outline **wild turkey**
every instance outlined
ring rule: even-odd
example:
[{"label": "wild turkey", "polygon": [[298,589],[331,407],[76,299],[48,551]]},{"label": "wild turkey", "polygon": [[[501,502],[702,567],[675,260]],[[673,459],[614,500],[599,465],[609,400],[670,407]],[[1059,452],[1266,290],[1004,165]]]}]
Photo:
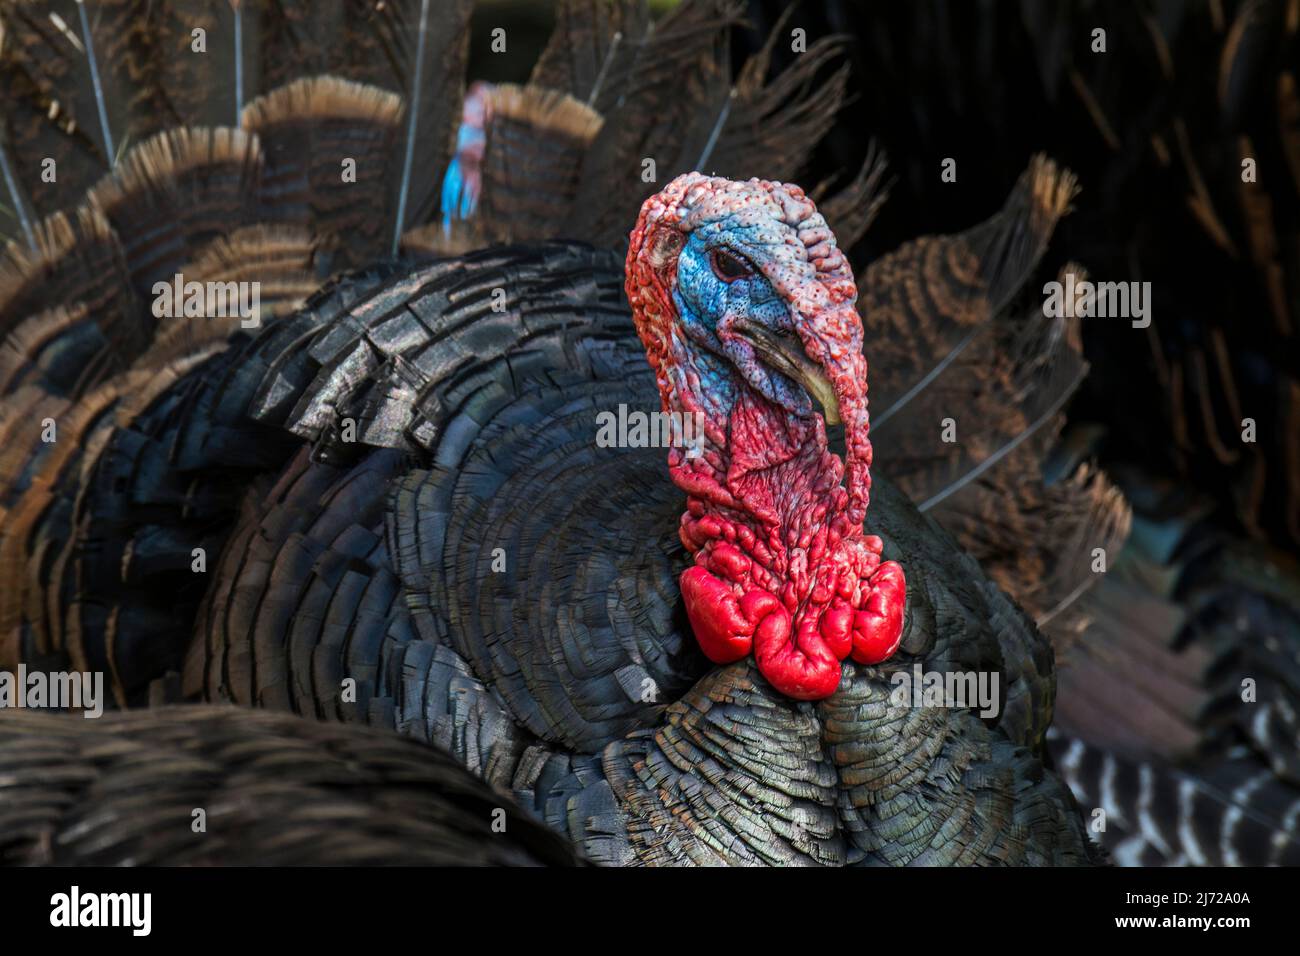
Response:
[{"label": "wild turkey", "polygon": [[[794,69],[769,80],[766,54],[751,60],[732,83],[717,50],[736,14],[730,3],[686,3],[657,24],[636,4],[568,3],[530,85],[493,91],[476,207],[443,216],[434,205],[459,116],[467,4],[118,4],[5,4],[5,169],[17,225],[0,283],[5,434],[0,665],[107,671],[119,707],[183,699],[222,700],[383,727],[445,747],[487,781],[531,806],[597,863],[1058,863],[1096,860],[1070,794],[1041,761],[1055,685],[1051,647],[1030,621],[934,521],[877,478],[861,535],[871,457],[852,279],[825,226],[789,178],[833,117],[846,83],[842,70],[818,86],[838,41],[819,40]],[[860,278],[881,456],[923,504],[987,561],[1027,607],[1063,616],[1088,578],[1079,542],[1113,547],[1127,528],[1122,500],[1086,467],[1049,487],[1038,464],[1055,439],[1062,402],[1081,378],[1077,322],[1014,303],[1073,193],[1072,177],[1036,159],[1001,211],[966,234],[921,240],[875,262]],[[760,652],[714,668],[699,653],[679,597],[683,493],[664,473],[662,448],[601,448],[593,439],[599,411],[659,408],[681,386],[659,349],[657,387],[624,300],[620,243],[655,184],[697,166],[762,184],[678,178],[657,201],[674,216],[707,196],[732,198],[678,231],[703,287],[663,286],[705,316],[723,281],[761,271],[744,345],[706,345],[712,322],[677,341],[708,387],[684,379],[705,409],[738,397],[754,427],[742,443],[706,417],[705,465],[743,449],[751,476],[784,447],[807,453],[808,544],[771,539],[771,550],[853,546],[852,568],[870,580],[880,558],[903,565],[907,614],[857,585],[826,595],[793,559],[741,607]],[[264,327],[250,335],[235,318],[155,321],[147,304],[176,274],[195,281],[260,280]],[[997,675],[997,715],[896,702],[894,676],[924,673]],[[821,205],[846,246],[863,234],[882,198],[875,156]],[[748,531],[697,511],[707,496],[676,449],[673,474],[695,497],[683,537],[724,580],[740,562],[703,539]],[[834,645],[809,687],[786,681],[761,650],[772,629],[800,645],[816,629]],[[825,398],[807,363],[832,364],[846,429],[847,489],[806,390]],[[778,619],[790,583],[796,612],[841,598],[867,616],[855,661],[832,614]],[[656,242],[631,259],[633,281],[682,254]],[[697,629],[735,611],[716,590],[695,595]],[[225,60],[190,57],[195,23],[227,41]],[[736,228],[797,238],[784,264]],[[934,434],[938,410],[956,409],[964,437],[954,447]],[[713,264],[694,246],[710,235],[742,244]],[[806,321],[808,291],[834,300],[825,327]],[[637,320],[654,356],[659,332],[643,299]],[[40,182],[38,157],[56,157],[57,190]],[[241,127],[158,130],[233,117]],[[1032,549],[999,528],[1034,529]],[[809,261],[835,275],[809,285]],[[788,494],[767,484],[765,510]]]}]

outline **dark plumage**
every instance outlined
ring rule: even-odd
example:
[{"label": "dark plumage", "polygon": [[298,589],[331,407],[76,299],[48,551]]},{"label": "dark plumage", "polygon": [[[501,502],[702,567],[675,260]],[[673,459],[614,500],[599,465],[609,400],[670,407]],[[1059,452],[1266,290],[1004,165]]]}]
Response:
[{"label": "dark plumage", "polygon": [[[186,594],[203,597],[180,688],[183,697],[293,710],[308,717],[369,723],[445,747],[489,781],[532,803],[596,860],[608,862],[1085,861],[1090,853],[1068,794],[1034,757],[1051,714],[1052,671],[1050,647],[1004,595],[988,584],[952,541],[880,480],[867,527],[886,540],[887,555],[907,556],[911,586],[905,656],[846,676],[845,694],[820,708],[783,699],[743,663],[709,676],[678,609],[676,578],[685,560],[674,533],[681,496],[662,473],[659,449],[598,449],[591,440],[595,412],[610,405],[653,406],[654,386],[617,295],[620,271],[613,256],[559,243],[544,247],[503,249],[409,271],[384,268],[336,283],[290,318],[212,358],[165,389],[133,426],[109,433],[78,508],[105,529],[93,553],[75,547],[65,574],[82,585],[80,643],[68,656],[109,663],[120,700],[145,702],[153,675],[177,666],[187,632],[166,628]],[[944,819],[946,800],[984,808],[933,836],[923,833],[899,845],[854,835],[864,817],[838,808],[837,784],[872,745],[897,758],[897,720],[910,709],[888,709],[889,674],[915,661],[930,669],[996,670],[1005,682],[996,730],[959,710],[927,710],[913,772],[945,785],[907,811]],[[743,708],[758,708],[768,729],[753,736],[743,713],[712,728],[713,759],[737,780],[694,811],[674,837],[647,837],[657,788],[624,761],[695,726],[694,713],[732,706],[740,682]],[[245,475],[278,458],[284,465],[248,490],[220,554],[196,588],[159,590],[157,576],[169,563],[180,581],[188,572],[189,540],[141,517],[197,530],[234,505]],[[817,851],[803,837],[738,830],[727,804],[750,820],[765,819],[816,780],[817,827],[796,814],[790,825],[821,832]],[[194,471],[214,481],[209,491],[184,479],[174,463],[140,471],[124,453],[152,433],[167,438],[158,450],[195,448]],[[810,762],[797,787],[771,777],[793,771],[773,747]],[[509,276],[506,313],[485,311],[485,296]],[[288,432],[315,441],[316,456],[274,436]],[[1000,785],[978,766],[990,760],[1009,775]],[[343,442],[340,427],[354,420],[361,442]],[[133,566],[155,564],[135,590]],[[989,845],[989,820],[1007,842]],[[771,791],[739,785],[747,775]],[[83,589],[102,580],[94,602]]]},{"label": "dark plumage", "polygon": [[97,720],[20,711],[0,714],[0,863],[31,865],[482,865],[501,866],[577,865],[577,859],[564,842],[443,753],[388,734],[268,712],[205,706],[116,714]]},{"label": "dark plumage", "polygon": [[[222,759],[223,734],[314,739],[327,749],[374,737],[341,724],[366,724],[431,745],[385,744],[442,769],[445,750],[496,789],[510,794],[600,863],[1096,863],[1071,793],[1043,761],[1056,688],[1052,645],[960,546],[976,549],[998,581],[1039,617],[1088,587],[1071,547],[1123,539],[1128,513],[1103,479],[1069,481],[1049,493],[1039,465],[1082,367],[1072,318],[1025,317],[1012,306],[1075,191],[1070,175],[1036,158],[1003,209],[975,230],[906,247],[862,276],[868,358],[888,368],[916,336],[881,391],[899,397],[915,386],[996,397],[959,449],[933,447],[930,393],[890,417],[866,526],[908,570],[908,601],[901,651],[877,666],[846,665],[838,694],[813,704],[780,696],[747,660],[716,668],[700,655],[679,600],[681,492],[667,479],[663,448],[601,448],[593,441],[598,410],[659,408],[659,395],[627,310],[618,242],[655,186],[704,159],[730,177],[794,172],[840,103],[844,78],[807,86],[836,45],[823,42],[811,64],[771,79],[762,60],[731,83],[717,46],[736,14],[727,2],[688,2],[654,27],[632,1],[608,19],[572,0],[538,72],[557,88],[502,92],[487,127],[480,214],[444,223],[425,192],[446,162],[463,83],[456,61],[412,104],[409,35],[420,4],[393,4],[391,22],[347,2],[321,4],[321,23],[341,23],[350,51],[323,54],[297,5],[272,3],[255,18],[271,33],[245,50],[242,129],[166,130],[132,144],[91,191],[13,204],[54,218],[17,223],[0,271],[0,437],[0,575],[0,665],[104,671],[117,708],[170,705],[95,727],[58,723],[59,761],[79,780],[98,735],[171,732]],[[262,327],[242,330],[237,319],[157,319],[149,309],[154,281],[177,274],[264,282]],[[997,714],[891,702],[891,677],[923,671],[997,675]],[[880,201],[878,156],[823,206],[859,235]],[[19,84],[2,93],[7,147],[47,137],[68,147],[68,129],[15,127],[41,98]],[[221,736],[204,741],[182,700],[292,711],[322,725],[222,710]],[[997,528],[1036,528],[1034,559],[1051,570],[1048,588],[1008,557],[1017,545]],[[429,31],[450,51],[465,39],[462,4],[438,5]],[[399,22],[398,77],[370,75],[366,48],[388,47]],[[9,817],[0,845],[39,844],[42,824]],[[891,444],[906,491],[946,507],[924,516],[889,481]],[[3,21],[20,40],[47,25],[24,4]],[[187,843],[161,843],[151,861],[191,862]],[[393,779],[377,777],[372,800],[408,799]],[[657,180],[627,177],[647,154],[658,159]],[[39,68],[3,48],[0,66],[25,73]],[[233,848],[204,847],[205,860],[235,862]],[[785,133],[772,144],[754,132],[757,119]],[[337,175],[344,157],[359,159],[355,183]],[[132,825],[109,805],[105,833]],[[58,442],[40,440],[43,419],[58,422]],[[462,254],[481,240],[527,240]],[[411,840],[410,853],[439,852],[433,841]]]}]

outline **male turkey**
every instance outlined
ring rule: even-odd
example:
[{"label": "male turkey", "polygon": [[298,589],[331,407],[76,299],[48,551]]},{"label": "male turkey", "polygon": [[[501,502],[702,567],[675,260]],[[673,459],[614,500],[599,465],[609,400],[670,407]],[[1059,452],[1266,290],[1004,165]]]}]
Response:
[{"label": "male turkey", "polygon": [[[736,15],[730,3],[685,3],[657,24],[635,3],[568,2],[530,85],[491,90],[476,202],[434,208],[457,128],[468,23],[467,3],[4,3],[2,159],[16,233],[0,275],[2,480],[0,666],[106,671],[119,708],[181,700],[225,701],[392,729],[442,747],[565,833],[593,861],[613,863],[1079,863],[1097,860],[1070,793],[1041,761],[1055,687],[1051,645],[943,528],[882,479],[870,483],[863,332],[851,273],[826,222],[789,178],[835,114],[846,77],[812,82],[834,58],[836,40],[816,42],[796,69],[769,80],[763,55],[730,81],[717,49]],[[1075,321],[1012,307],[1075,190],[1071,176],[1035,159],[1000,212],[961,236],[923,239],[873,263],[859,279],[882,463],[1032,611],[1063,621],[1087,577],[1087,553],[1123,537],[1126,513],[1107,484],[1085,468],[1049,487],[1039,465],[1081,372]],[[160,319],[151,305],[178,274],[188,282],[260,281],[263,327],[244,331],[237,316]],[[622,408],[702,415],[704,440],[697,449],[605,448],[595,441],[597,414]],[[895,691],[911,673],[997,676],[990,708],[914,706]],[[881,197],[875,159],[821,206],[846,245],[861,235]],[[832,453],[824,422],[843,418],[844,459]],[[617,249],[644,199],[672,178],[645,206],[626,257]],[[960,429],[954,444],[935,425],[947,417]],[[10,730],[30,746],[38,725]]]}]

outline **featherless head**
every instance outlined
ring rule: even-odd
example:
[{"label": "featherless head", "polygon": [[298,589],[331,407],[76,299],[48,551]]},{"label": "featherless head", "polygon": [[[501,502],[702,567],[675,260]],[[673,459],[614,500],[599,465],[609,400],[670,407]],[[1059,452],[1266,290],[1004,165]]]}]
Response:
[{"label": "featherless head", "polygon": [[[825,220],[798,186],[754,179],[741,183],[694,173],[679,177],[645,203],[631,238],[626,267],[626,290],[666,411],[701,418],[704,447],[670,452],[672,477],[690,496],[681,534],[698,562],[683,578],[684,599],[703,649],[714,661],[736,660],[753,649],[761,670],[779,690],[802,699],[826,696],[838,685],[840,660],[849,655],[874,663],[894,652],[901,627],[902,575],[885,621],[868,608],[872,577],[881,569],[879,540],[861,534],[870,491],[866,364],[852,272]],[[825,425],[844,423],[845,460],[828,451]]]},{"label": "featherless head", "polygon": [[[868,500],[870,451],[861,322],[855,310],[856,288],[849,265],[824,219],[798,186],[756,180],[738,182],[692,173],[679,177],[644,204],[629,248],[626,283],[638,328],[669,410],[717,413],[736,397],[735,386],[746,387],[808,426],[820,425],[815,406],[820,404],[826,424],[845,423],[850,521],[861,524]],[[696,372],[707,373],[696,388],[689,380]]]}]

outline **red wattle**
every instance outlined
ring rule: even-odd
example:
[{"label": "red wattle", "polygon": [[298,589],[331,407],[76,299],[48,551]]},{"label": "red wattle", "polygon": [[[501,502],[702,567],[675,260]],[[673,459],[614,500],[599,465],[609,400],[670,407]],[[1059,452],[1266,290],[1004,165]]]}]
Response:
[{"label": "red wattle", "polygon": [[837,660],[842,660],[850,654],[852,648],[854,612],[851,606],[842,599],[825,612],[821,622],[820,631],[830,650]]},{"label": "red wattle", "polygon": [[875,664],[884,661],[896,651],[901,640],[906,593],[905,579],[901,566],[891,561],[880,565],[870,579],[871,591],[865,603],[865,607],[854,615],[852,656],[855,661],[865,664]]},{"label": "red wattle", "polygon": [[716,577],[703,567],[693,566],[683,573],[680,580],[681,591],[687,614],[701,649],[709,660],[721,664],[733,662],[748,655],[753,639],[754,621],[746,612],[728,584]]},{"label": "red wattle", "polygon": [[837,689],[841,674],[841,665],[819,633],[815,620],[806,617],[800,624],[795,640],[791,641],[791,620],[783,605],[778,612],[768,616],[760,623],[754,638],[755,659],[760,672],[778,692],[795,699],[814,700],[828,697]]},{"label": "red wattle", "polygon": [[[717,576],[700,564],[685,570],[680,581],[686,612],[704,655],[714,663],[725,664],[744,658],[752,649],[760,672],[781,694],[804,701],[827,698],[838,688],[841,672],[840,661],[851,655],[857,663],[878,664],[893,655],[901,640],[906,591],[904,573],[895,561],[879,564],[869,581],[870,590],[861,610],[856,611],[840,597],[824,613],[804,615],[795,627],[789,612],[776,596],[761,588],[749,587],[737,598],[735,585]],[[718,545],[709,561],[720,570],[741,571],[748,567],[748,558],[729,545]]]},{"label": "red wattle", "polygon": [[780,694],[803,700],[821,699],[833,693],[840,681],[840,656],[846,656],[849,644],[847,616],[831,618],[831,631],[843,646],[846,655],[835,655],[812,616],[801,621],[796,638],[792,640],[792,621],[789,612],[775,596],[760,588],[750,588],[738,599],[731,585],[697,564],[683,573],[680,583],[686,611],[702,651],[711,661],[724,665],[747,656],[752,646],[759,670]]}]

